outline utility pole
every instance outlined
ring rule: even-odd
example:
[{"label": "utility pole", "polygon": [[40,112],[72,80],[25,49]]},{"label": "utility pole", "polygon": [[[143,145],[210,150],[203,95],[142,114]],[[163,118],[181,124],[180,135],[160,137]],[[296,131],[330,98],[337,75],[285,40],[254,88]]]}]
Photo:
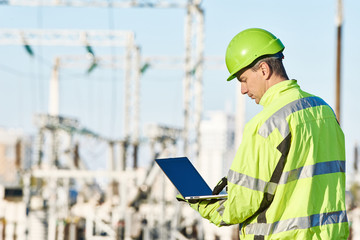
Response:
[{"label": "utility pole", "polygon": [[335,112],[339,123],[340,125],[341,115],[341,52],[342,34],[343,14],[343,7],[342,0],[337,0],[337,15],[336,19],[337,31],[337,46],[336,55],[337,53],[336,60],[336,101]]},{"label": "utility pole", "polygon": [[354,162],[353,164],[355,172],[358,172],[358,145],[359,144],[355,143],[354,152]]},{"label": "utility pole", "polygon": [[184,152],[185,156],[194,155],[191,157],[197,159],[201,148],[199,143],[200,139],[200,124],[202,116],[203,106],[203,84],[202,80],[203,76],[204,52],[204,12],[201,6],[201,0],[189,0],[185,20],[185,75],[183,83],[184,100],[184,125],[183,130]]}]

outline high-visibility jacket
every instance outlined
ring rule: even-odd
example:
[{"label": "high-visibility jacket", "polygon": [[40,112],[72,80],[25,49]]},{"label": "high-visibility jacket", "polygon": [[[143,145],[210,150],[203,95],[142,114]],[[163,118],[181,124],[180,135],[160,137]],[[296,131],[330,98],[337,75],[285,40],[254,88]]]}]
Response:
[{"label": "high-visibility jacket", "polygon": [[243,134],[243,140],[228,173],[228,199],[215,202],[204,201],[190,205],[203,216],[218,226],[240,224],[240,239],[301,239],[338,239],[347,239],[349,232],[345,204],[345,145],[344,136],[333,111],[324,100],[301,90],[296,80],[285,80],[268,89],[259,103],[264,107],[262,111],[246,124]]}]

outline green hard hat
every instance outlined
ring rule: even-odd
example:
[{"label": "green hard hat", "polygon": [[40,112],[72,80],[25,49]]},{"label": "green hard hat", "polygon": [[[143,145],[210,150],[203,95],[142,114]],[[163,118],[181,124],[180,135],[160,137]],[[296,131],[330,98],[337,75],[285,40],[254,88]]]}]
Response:
[{"label": "green hard hat", "polygon": [[239,71],[250,65],[258,58],[265,55],[272,55],[283,51],[285,47],[280,40],[271,33],[263,29],[257,28],[251,28],[243,31],[237,34],[230,42],[228,46],[226,51],[226,55],[225,59],[227,68],[230,74],[227,80],[229,81],[235,78],[235,74]]}]

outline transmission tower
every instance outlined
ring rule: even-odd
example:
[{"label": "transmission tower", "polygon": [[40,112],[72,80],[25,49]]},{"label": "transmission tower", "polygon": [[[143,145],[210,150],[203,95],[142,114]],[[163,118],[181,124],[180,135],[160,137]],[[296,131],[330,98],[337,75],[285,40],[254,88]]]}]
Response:
[{"label": "transmission tower", "polygon": [[0,0],[0,3],[4,4],[22,6],[58,6],[81,7],[103,7],[126,8],[183,8],[186,10],[185,25],[185,65],[184,69],[185,75],[183,85],[184,127],[183,135],[184,147],[184,154],[188,156],[192,155],[195,159],[198,157],[201,145],[199,144],[200,136],[200,125],[203,109],[203,83],[204,45],[204,13],[201,4],[202,0],[144,0],[140,1],[132,0],[115,0],[111,1],[93,0],[92,1],[86,0]]}]

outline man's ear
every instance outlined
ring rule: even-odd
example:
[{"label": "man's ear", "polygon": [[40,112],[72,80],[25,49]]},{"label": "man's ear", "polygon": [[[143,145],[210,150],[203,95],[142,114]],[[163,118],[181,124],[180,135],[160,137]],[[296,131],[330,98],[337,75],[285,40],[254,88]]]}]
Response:
[{"label": "man's ear", "polygon": [[259,70],[260,70],[262,75],[265,80],[266,80],[270,79],[272,72],[270,66],[265,62],[261,62],[259,66]]}]

